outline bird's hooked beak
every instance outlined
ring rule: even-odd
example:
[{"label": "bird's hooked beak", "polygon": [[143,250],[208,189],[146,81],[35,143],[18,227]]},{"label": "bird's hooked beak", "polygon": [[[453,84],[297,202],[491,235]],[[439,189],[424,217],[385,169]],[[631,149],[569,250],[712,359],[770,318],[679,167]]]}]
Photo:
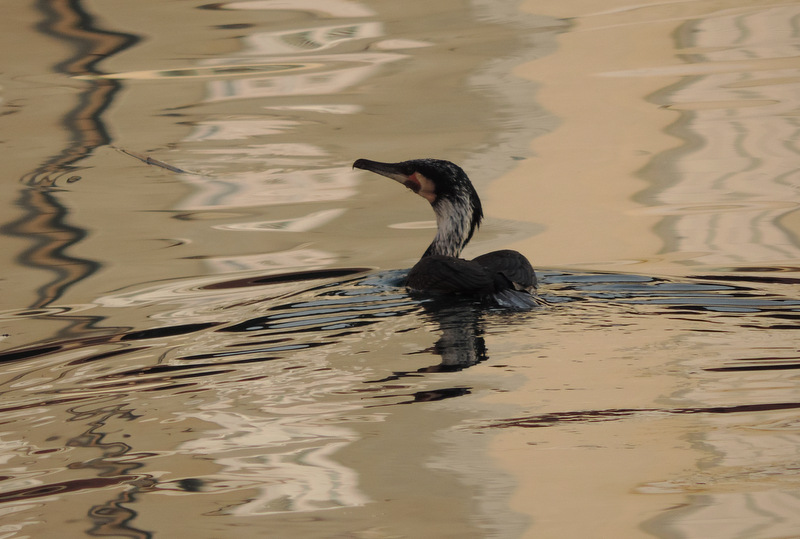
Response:
[{"label": "bird's hooked beak", "polygon": [[427,178],[415,170],[408,162],[390,163],[386,163],[363,159],[358,159],[353,163],[353,168],[365,170],[387,177],[394,180],[433,203],[436,199],[435,188],[432,182]]},{"label": "bird's hooked beak", "polygon": [[415,192],[419,192],[420,187],[420,183],[414,176],[414,171],[403,162],[399,163],[386,163],[373,161],[365,159],[359,159],[354,162],[353,167],[359,169],[366,170],[392,179],[400,183]]}]

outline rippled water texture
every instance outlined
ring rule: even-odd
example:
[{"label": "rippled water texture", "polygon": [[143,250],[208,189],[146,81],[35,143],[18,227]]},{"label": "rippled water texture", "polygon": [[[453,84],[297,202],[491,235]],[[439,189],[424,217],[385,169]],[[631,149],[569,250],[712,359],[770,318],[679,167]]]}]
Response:
[{"label": "rippled water texture", "polygon": [[[0,105],[2,177],[0,235],[0,537],[476,537],[767,538],[800,536],[800,283],[798,2],[728,0],[631,3],[620,1],[383,2],[332,0],[218,2],[45,0],[5,6],[1,27]],[[540,271],[540,309],[511,312],[466,299],[448,300],[408,294],[402,278],[430,241],[434,225],[427,203],[387,180],[350,168],[361,157],[389,161],[423,157],[449,158],[466,168],[481,195],[487,218],[465,255],[509,247],[525,253]]]}]

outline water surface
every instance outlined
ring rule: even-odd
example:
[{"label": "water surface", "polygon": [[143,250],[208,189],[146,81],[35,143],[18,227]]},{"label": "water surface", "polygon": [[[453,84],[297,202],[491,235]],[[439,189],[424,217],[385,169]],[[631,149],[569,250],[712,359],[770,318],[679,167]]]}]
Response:
[{"label": "water surface", "polygon": [[[798,463],[798,252],[796,2],[526,3],[458,2],[397,4],[324,0],[288,4],[269,0],[206,4],[181,2],[47,3],[15,7],[0,35],[12,55],[1,75],[4,168],[1,331],[0,528],[5,536],[220,537],[780,537],[800,534]],[[466,300],[440,301],[409,295],[400,283],[433,234],[430,208],[395,184],[350,169],[356,157],[391,160],[432,156],[462,163],[483,196],[487,219],[466,255],[512,246],[527,254],[541,271],[541,309],[511,313]]]}]

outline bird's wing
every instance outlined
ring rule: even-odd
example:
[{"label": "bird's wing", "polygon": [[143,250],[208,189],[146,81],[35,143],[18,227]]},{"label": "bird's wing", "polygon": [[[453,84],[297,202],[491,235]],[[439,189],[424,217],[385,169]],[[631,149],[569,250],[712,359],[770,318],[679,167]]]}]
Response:
[{"label": "bird's wing", "polygon": [[537,286],[537,280],[535,272],[530,263],[523,255],[516,251],[510,250],[498,250],[474,258],[472,262],[476,263],[484,268],[490,276],[501,275],[507,279],[513,288],[520,290],[533,291]]},{"label": "bird's wing", "polygon": [[444,293],[456,293],[473,294],[490,293],[493,289],[493,278],[481,265],[474,262],[447,256],[435,255],[424,257],[409,271],[407,282],[407,286],[413,289]]}]

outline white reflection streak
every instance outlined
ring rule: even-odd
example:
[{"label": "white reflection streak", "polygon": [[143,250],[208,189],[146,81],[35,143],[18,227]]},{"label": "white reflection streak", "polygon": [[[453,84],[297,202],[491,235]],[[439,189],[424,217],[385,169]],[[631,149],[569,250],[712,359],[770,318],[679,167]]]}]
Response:
[{"label": "white reflection streak", "polygon": [[273,253],[227,257],[217,257],[206,259],[205,262],[211,272],[222,274],[238,272],[249,270],[263,270],[268,274],[280,269],[285,270],[290,268],[297,270],[309,271],[326,267],[333,264],[338,258],[332,253],[319,250],[306,248],[277,253]]},{"label": "white reflection streak", "polygon": [[356,407],[345,404],[336,405],[336,412],[326,411],[330,407],[287,403],[288,407],[277,409],[286,416],[260,417],[220,411],[209,411],[182,415],[184,419],[195,419],[220,425],[222,429],[210,432],[206,437],[185,443],[180,450],[213,458],[222,469],[216,478],[225,483],[242,484],[259,492],[247,502],[228,509],[232,515],[253,515],[284,512],[303,512],[363,505],[371,500],[358,489],[358,475],[356,471],[335,461],[333,454],[360,438],[354,430],[339,426],[323,424],[327,421],[332,422],[348,410]]},{"label": "white reflection streak", "polygon": [[[187,142],[193,142],[209,140],[238,140],[269,135],[280,134],[300,124],[294,121],[273,119],[243,120],[237,120],[211,120],[198,123],[188,137],[183,140]],[[315,152],[322,152],[322,150],[315,148]],[[232,150],[223,150],[229,152]]]},{"label": "white reflection streak", "polygon": [[[365,505],[370,500],[358,490],[358,476],[355,471],[334,461],[331,456],[351,442],[347,441],[336,443],[328,441],[322,447],[303,448],[274,455],[265,455],[257,458],[251,457],[242,460],[234,459],[218,459],[218,464],[225,466],[229,475],[242,474],[243,479],[252,479],[254,473],[267,485],[261,489],[262,494],[249,502],[235,507],[230,512],[236,515],[254,515],[279,512],[301,512]],[[337,434],[327,427],[326,438]]]},{"label": "white reflection streak", "polygon": [[356,181],[349,167],[328,169],[282,171],[278,170],[260,171],[251,171],[227,175],[224,180],[192,175],[182,175],[182,180],[195,186],[196,190],[177,205],[178,210],[198,210],[239,207],[266,206],[297,203],[339,201],[350,197],[355,194]]},{"label": "white reflection streak", "polygon": [[340,17],[344,18],[373,16],[375,12],[359,3],[346,0],[250,0],[252,1],[233,2],[224,4],[224,9],[259,10],[310,11],[324,14],[331,17]]},{"label": "white reflection streak", "polygon": [[367,22],[354,24],[317,27],[281,32],[263,32],[250,35],[244,38],[243,41],[247,47],[242,53],[243,56],[270,54],[290,54],[303,51],[308,52],[315,52],[332,47],[338,43],[349,40],[380,37],[383,33],[382,23],[377,22]]},{"label": "white reflection streak", "polygon": [[253,231],[305,232],[326,224],[342,215],[346,211],[341,208],[334,208],[336,209],[324,210],[291,219],[229,224],[215,226],[214,228],[224,230]]},{"label": "white reflection streak", "polygon": [[326,55],[322,57],[307,56],[303,57],[288,57],[272,58],[273,62],[290,63],[306,62],[311,59],[328,63],[334,69],[277,76],[255,77],[236,79],[222,79],[209,82],[206,101],[211,102],[234,99],[292,96],[334,95],[370,77],[384,64],[404,59],[407,55],[396,53],[361,53],[356,54]]}]

